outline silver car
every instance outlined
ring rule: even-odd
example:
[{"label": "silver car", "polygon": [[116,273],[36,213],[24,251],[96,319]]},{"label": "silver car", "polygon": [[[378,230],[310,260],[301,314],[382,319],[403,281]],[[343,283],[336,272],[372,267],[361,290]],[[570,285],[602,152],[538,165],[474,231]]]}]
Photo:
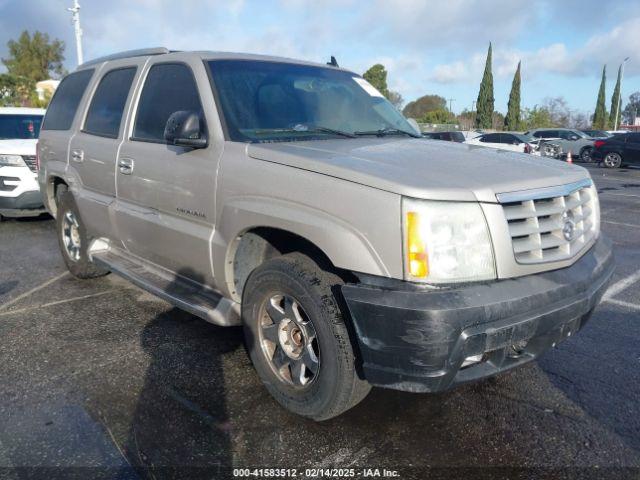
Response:
[{"label": "silver car", "polygon": [[[553,152],[545,156],[566,157],[570,153],[575,158],[583,162],[588,163],[592,161],[591,156],[593,151],[595,139],[578,130],[559,128],[546,129],[536,129],[525,132],[526,135],[540,140],[540,148],[541,154],[545,155],[545,152]],[[548,144],[546,148],[544,144]]]},{"label": "silver car", "polygon": [[39,180],[48,210],[56,217],[58,242],[66,265],[77,278],[90,278],[113,272],[201,318],[218,325],[243,325],[249,356],[267,390],[289,411],[318,420],[333,418],[363,400],[372,385],[414,392],[437,392],[506,371],[530,361],[582,328],[604,293],[614,267],[610,244],[600,233],[598,193],[587,171],[580,167],[472,145],[424,141],[401,114],[360,75],[335,66],[272,57],[209,52],[174,52],[152,49],[114,55],[84,64],[62,81],[47,112],[41,132]]}]

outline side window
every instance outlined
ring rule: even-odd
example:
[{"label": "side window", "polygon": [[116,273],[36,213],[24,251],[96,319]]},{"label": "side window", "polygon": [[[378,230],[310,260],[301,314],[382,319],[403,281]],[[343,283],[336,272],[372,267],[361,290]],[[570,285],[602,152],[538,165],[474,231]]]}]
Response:
[{"label": "side window", "polygon": [[481,142],[486,143],[500,143],[500,138],[499,134],[494,133],[492,134],[487,134],[483,136],[480,140]]},{"label": "side window", "polygon": [[502,134],[500,135],[501,141],[501,143],[506,144],[512,145],[516,145],[520,142],[513,135],[509,134]]},{"label": "side window", "polygon": [[198,112],[202,113],[202,109],[195,80],[190,68],[182,64],[157,64],[152,67],[148,74],[140,97],[133,134],[133,139],[165,143],[164,132],[167,120],[172,113],[185,110]]},{"label": "side window", "polygon": [[533,137],[536,138],[543,138],[543,131],[537,131],[533,133]]},{"label": "side window", "polygon": [[95,70],[91,69],[73,73],[64,78],[58,87],[50,103],[42,126],[42,130],[70,130],[77,108],[80,102],[88,84]]},{"label": "side window", "polygon": [[119,69],[110,71],[103,76],[95,92],[89,108],[83,131],[87,133],[113,138],[117,138],[119,131],[125,105],[136,71],[135,67]]},{"label": "side window", "polygon": [[576,135],[569,131],[567,131],[562,130],[558,132],[558,136],[563,139],[568,140],[570,139],[572,135]]}]

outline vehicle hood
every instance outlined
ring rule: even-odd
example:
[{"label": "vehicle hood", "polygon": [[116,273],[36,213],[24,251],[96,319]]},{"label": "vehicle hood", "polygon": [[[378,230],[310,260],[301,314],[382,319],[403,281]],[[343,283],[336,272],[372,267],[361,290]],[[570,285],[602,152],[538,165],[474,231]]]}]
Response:
[{"label": "vehicle hood", "polygon": [[36,155],[36,149],[37,139],[0,139],[0,154],[25,155]]},{"label": "vehicle hood", "polygon": [[437,200],[478,201],[496,203],[496,194],[567,184],[590,177],[584,168],[556,160],[479,146],[434,140],[401,138],[394,137],[381,139],[370,138],[325,140],[248,145],[247,154],[252,158],[268,161],[327,175],[410,197]]}]

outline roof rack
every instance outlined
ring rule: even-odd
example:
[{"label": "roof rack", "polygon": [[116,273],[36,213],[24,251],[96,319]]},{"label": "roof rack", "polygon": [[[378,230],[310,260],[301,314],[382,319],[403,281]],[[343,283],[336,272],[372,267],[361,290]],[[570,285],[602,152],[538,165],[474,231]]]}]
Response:
[{"label": "roof rack", "polygon": [[138,49],[125,51],[97,58],[84,63],[80,66],[82,67],[90,65],[93,65],[107,61],[128,58],[133,57],[146,56],[166,54],[172,51],[164,47],[156,47],[154,48]]}]

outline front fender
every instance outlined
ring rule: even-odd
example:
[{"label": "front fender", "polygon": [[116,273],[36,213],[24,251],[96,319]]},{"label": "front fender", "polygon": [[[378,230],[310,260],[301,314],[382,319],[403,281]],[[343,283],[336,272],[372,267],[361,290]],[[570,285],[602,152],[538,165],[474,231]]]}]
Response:
[{"label": "front fender", "polygon": [[232,262],[236,244],[244,232],[257,227],[270,227],[293,233],[306,239],[322,250],[336,267],[352,271],[388,277],[393,273],[369,239],[355,227],[343,220],[318,209],[280,199],[260,197],[237,197],[223,206],[213,243],[214,255],[214,270],[217,276],[226,270],[225,266]]}]

